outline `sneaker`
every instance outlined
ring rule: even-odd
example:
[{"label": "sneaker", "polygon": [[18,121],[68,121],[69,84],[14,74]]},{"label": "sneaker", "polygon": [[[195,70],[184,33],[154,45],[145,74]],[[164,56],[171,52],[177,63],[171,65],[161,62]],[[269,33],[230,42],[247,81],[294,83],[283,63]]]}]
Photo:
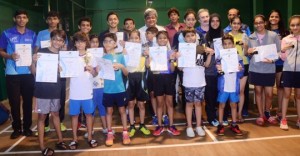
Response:
[{"label": "sneaker", "polygon": [[198,135],[202,137],[205,136],[205,132],[203,128],[200,126],[198,127],[196,127],[196,131]]},{"label": "sneaker", "polygon": [[225,132],[224,127],[223,125],[218,125],[217,130],[217,135],[222,136],[224,135],[224,130]]},{"label": "sneaker", "polygon": [[281,120],[280,124],[280,128],[284,130],[288,130],[288,126],[286,118],[285,118]]},{"label": "sneaker", "polygon": [[144,125],[140,125],[139,130],[145,135],[150,135],[151,133],[149,129]]},{"label": "sneaker", "polygon": [[81,123],[80,128],[87,128],[85,123]]},{"label": "sneaker", "polygon": [[236,135],[240,136],[243,135],[242,131],[240,130],[238,125],[233,126],[231,123],[230,127],[231,131],[233,131]]},{"label": "sneaker", "polygon": [[152,125],[158,125],[158,119],[156,115],[152,116]]},{"label": "sneaker", "polygon": [[282,114],[281,113],[277,113],[276,116],[276,117],[279,123],[282,119]]},{"label": "sneaker", "polygon": [[108,132],[107,135],[106,141],[105,142],[106,146],[112,146],[113,144],[113,142],[114,136],[112,132]]},{"label": "sneaker", "polygon": [[224,121],[223,122],[223,126],[228,126],[229,124],[230,123],[226,120]]},{"label": "sneaker", "polygon": [[[87,139],[88,137],[88,133],[87,131],[84,135],[84,138]],[[92,137],[94,135],[94,131],[92,131]]]},{"label": "sneaker", "polygon": [[267,117],[266,116],[263,118],[266,122],[267,121],[271,124],[278,124],[278,123],[275,117],[271,116]]},{"label": "sneaker", "polygon": [[180,131],[178,131],[174,125],[173,126],[169,126],[167,130],[168,132],[175,136],[180,135]]},{"label": "sneaker", "polygon": [[[108,132],[108,130],[109,129],[106,128],[102,129],[102,133],[105,134],[109,133]],[[112,133],[115,134],[115,132],[116,131],[112,130]]]},{"label": "sneaker", "polygon": [[249,114],[247,110],[242,110],[242,116],[244,117],[248,117],[249,115]]},{"label": "sneaker", "polygon": [[22,131],[20,130],[14,130],[12,134],[10,135],[10,139],[15,139],[19,137],[22,133]]},{"label": "sneaker", "polygon": [[[67,130],[66,126],[62,123],[60,125],[62,133],[63,132]],[[45,126],[45,128],[46,128],[46,127]],[[50,130],[50,127],[49,128]]]},{"label": "sneaker", "polygon": [[195,137],[195,135],[194,131],[192,127],[188,127],[186,130],[186,133],[188,137]]},{"label": "sneaker", "polygon": [[131,140],[130,142],[130,138],[129,135],[127,131],[123,131],[123,135],[122,133],[123,137],[123,144],[126,145],[130,144]]},{"label": "sneaker", "polygon": [[[51,129],[50,126],[48,126],[44,128],[44,133],[50,132]],[[34,136],[38,136],[38,132],[37,130],[34,134]]]},{"label": "sneaker", "polygon": [[166,126],[170,125],[169,124],[169,119],[167,115],[163,115],[163,124]]},{"label": "sneaker", "polygon": [[154,136],[158,136],[162,134],[164,132],[164,128],[161,126],[157,126],[153,133]]},{"label": "sneaker", "polygon": [[133,137],[135,135],[136,129],[134,125],[131,125],[129,129],[129,137]]},{"label": "sneaker", "polygon": [[296,124],[296,125],[300,130],[300,120],[298,120]]},{"label": "sneaker", "polygon": [[215,119],[209,123],[211,124],[211,125],[215,127],[217,127],[219,125],[219,121]]}]

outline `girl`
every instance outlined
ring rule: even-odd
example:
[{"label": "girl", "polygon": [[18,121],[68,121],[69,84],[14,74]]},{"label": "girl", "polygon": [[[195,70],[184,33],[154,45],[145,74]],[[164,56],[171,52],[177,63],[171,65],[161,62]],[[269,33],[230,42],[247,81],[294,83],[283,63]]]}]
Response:
[{"label": "girl", "polygon": [[[173,105],[173,95],[175,95],[175,78],[173,74],[175,68],[174,63],[175,53],[173,52],[169,49],[168,52],[168,59],[170,60],[168,66],[168,70],[163,72],[153,72],[154,86],[154,93],[156,97],[157,101],[157,109],[158,125],[153,133],[154,136],[159,136],[164,130],[164,129],[162,125],[162,113],[164,105],[168,106],[167,107],[167,111],[169,116],[169,125],[167,129],[167,131],[173,135],[180,135],[180,133],[173,124],[173,116],[174,112]],[[159,31],[157,34],[157,42],[159,46],[167,46],[168,42],[168,35],[166,31]]]},{"label": "girl", "polygon": [[[289,33],[290,32],[286,31],[283,20],[281,14],[279,10],[272,10],[269,15],[269,17],[267,25],[267,30],[273,31],[279,35],[280,40],[289,34]],[[283,65],[283,61],[282,59],[278,59],[275,63],[276,67],[276,84],[278,101],[277,118],[280,122],[281,118],[282,103],[283,93],[283,88],[284,87],[280,86],[280,81],[282,73]]]},{"label": "girl", "polygon": [[235,16],[230,20],[230,24],[232,29],[232,31],[228,33],[228,34],[232,36],[234,40],[235,48],[237,48],[238,53],[241,58],[243,59],[244,69],[243,77],[240,80],[240,88],[238,108],[237,122],[243,122],[242,113],[243,108],[245,99],[245,93],[244,95],[245,88],[246,82],[247,84],[248,72],[249,65],[248,63],[248,59],[244,54],[244,50],[246,49],[247,43],[247,36],[241,29],[242,20],[241,19],[239,16]]},{"label": "girl", "polygon": [[81,107],[86,116],[87,127],[88,135],[88,142],[91,148],[95,148],[98,144],[96,140],[92,139],[92,113],[94,113],[94,106],[92,98],[93,98],[93,77],[97,76],[98,72],[94,70],[97,66],[96,61],[92,55],[85,50],[89,47],[89,39],[86,34],[82,33],[83,32],[79,32],[74,35],[74,44],[76,49],[79,53],[80,58],[79,62],[83,69],[80,73],[78,77],[74,77],[70,78],[70,94],[69,113],[72,117],[72,121],[73,141],[69,145],[70,149],[73,150],[77,149],[78,143],[77,131],[78,121],[78,116],[80,112]]},{"label": "girl", "polygon": [[[130,137],[133,137],[136,131],[134,124],[134,111],[135,103],[137,100],[137,103],[139,108],[140,120],[140,124],[139,129],[144,135],[148,135],[151,133],[150,132],[144,123],[145,115],[145,104],[148,99],[149,99],[147,91],[146,78],[145,69],[149,67],[149,63],[148,58],[141,54],[140,63],[138,67],[127,67],[127,68],[129,72],[128,76],[128,80],[126,86],[128,86],[127,90],[128,98],[129,98],[128,107],[130,123],[129,134]],[[141,43],[140,32],[137,30],[133,30],[133,31],[129,33],[129,41],[132,42],[137,43]]]},{"label": "girl", "polygon": [[298,119],[297,120],[297,127],[300,128],[300,73],[300,15],[293,15],[289,20],[289,24],[291,32],[291,34],[284,38],[283,37],[282,44],[281,57],[284,61],[283,70],[281,81],[281,83],[284,88],[284,92],[282,104],[282,119],[280,123],[280,128],[286,130],[288,129],[286,115],[289,99],[291,94],[292,88],[294,88],[295,94],[295,99],[297,106]]},{"label": "girl", "polygon": [[[122,54],[116,54],[115,49],[117,46],[117,39],[116,34],[112,33],[108,33],[103,36],[103,41],[104,49],[107,54],[102,57],[106,59],[113,61],[113,67],[115,71],[115,80],[104,80],[104,86],[103,103],[106,108],[106,118],[108,131],[106,140],[105,144],[108,146],[112,146],[114,138],[112,128],[112,122],[113,106],[116,104],[118,107],[123,127],[123,133],[122,131],[123,139],[123,144],[130,144],[130,140],[129,135],[127,131],[127,119],[125,110],[126,98],[125,87],[123,81],[123,75],[126,76],[128,75],[128,72],[125,66],[125,62],[124,55]],[[101,71],[101,66],[100,69]]]},{"label": "girl", "polygon": [[[255,98],[257,106],[258,106],[259,116],[255,122],[259,125],[263,125],[265,121],[267,121],[272,124],[276,124],[277,122],[274,117],[270,116],[270,108],[272,101],[272,88],[275,82],[275,67],[274,60],[266,59],[260,62],[255,62],[254,56],[253,58],[252,56],[249,65],[249,80],[250,84],[254,85],[255,93]],[[280,41],[278,36],[276,33],[269,31],[265,29],[266,23],[265,17],[259,14],[254,17],[254,26],[256,30],[254,33],[249,36],[249,40],[248,42],[249,48],[246,54],[251,56],[256,53],[255,47],[259,46],[272,44],[276,44],[277,50],[280,50]],[[263,112],[263,92],[265,96],[266,113]]]}]

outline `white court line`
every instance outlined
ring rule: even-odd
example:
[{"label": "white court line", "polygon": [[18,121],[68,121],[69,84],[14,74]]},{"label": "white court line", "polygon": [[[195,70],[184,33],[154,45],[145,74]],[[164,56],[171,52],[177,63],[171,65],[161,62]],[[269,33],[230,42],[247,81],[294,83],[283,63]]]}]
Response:
[{"label": "white court line", "polygon": [[206,134],[208,134],[208,135],[214,142],[218,142],[218,139],[205,127],[207,126],[203,126],[204,131],[205,129]]},{"label": "white court line", "polygon": [[5,132],[7,132],[8,129],[12,127],[10,124],[9,126],[2,130],[0,133],[1,134]]},{"label": "white court line", "polygon": [[[233,140],[214,142],[203,142],[195,143],[181,144],[161,145],[155,145],[151,146],[151,145],[136,147],[128,147],[112,148],[106,147],[108,148],[101,148],[87,149],[67,150],[55,150],[56,153],[72,153],[83,152],[102,151],[126,151],[131,150],[150,149],[170,148],[178,147],[182,147],[199,146],[208,145],[221,144],[232,143],[245,142],[260,141],[267,140],[280,139],[295,138],[299,138],[300,136],[300,135],[289,135],[288,136],[284,136],[264,137],[260,138],[244,139]],[[28,154],[41,153],[41,151],[18,151],[16,152],[10,152],[4,153],[6,152],[0,152],[0,155],[4,155],[13,154],[11,155],[20,154]]]}]

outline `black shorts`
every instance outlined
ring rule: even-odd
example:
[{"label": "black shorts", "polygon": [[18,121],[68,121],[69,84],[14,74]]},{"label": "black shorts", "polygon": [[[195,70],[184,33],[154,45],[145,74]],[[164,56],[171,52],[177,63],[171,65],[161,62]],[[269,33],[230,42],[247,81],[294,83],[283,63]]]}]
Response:
[{"label": "black shorts", "polygon": [[247,65],[244,65],[244,71],[243,76],[248,76],[249,74],[249,64],[245,64]]},{"label": "black shorts", "polygon": [[128,100],[131,101],[135,99],[137,99],[137,101],[147,101],[149,98],[147,89],[147,85],[146,81],[145,74],[144,72],[137,72],[133,73],[129,73],[128,76],[128,87],[126,91],[128,96]]},{"label": "black shorts", "polygon": [[154,92],[155,96],[171,95],[174,96],[176,91],[175,90],[175,78],[173,74],[153,74],[154,84]]},{"label": "black shorts", "polygon": [[249,75],[249,83],[256,86],[270,87],[274,86],[275,82],[275,73],[261,73],[251,72],[250,70]]},{"label": "black shorts", "polygon": [[103,105],[106,107],[114,107],[112,106],[117,105],[119,107],[125,106],[127,102],[126,97],[126,93],[124,92],[120,92],[122,93],[104,93],[103,96]]},{"label": "black shorts", "polygon": [[153,90],[154,92],[153,86],[154,86],[153,82],[154,84],[153,79],[153,72],[149,69],[147,69],[145,73],[146,73],[147,81],[148,93],[152,92]]},{"label": "black shorts", "polygon": [[282,87],[295,88],[300,88],[300,72],[299,72],[283,71],[282,73],[281,80],[280,82]]},{"label": "black shorts", "polygon": [[282,72],[283,70],[283,65],[276,65],[276,73]]}]

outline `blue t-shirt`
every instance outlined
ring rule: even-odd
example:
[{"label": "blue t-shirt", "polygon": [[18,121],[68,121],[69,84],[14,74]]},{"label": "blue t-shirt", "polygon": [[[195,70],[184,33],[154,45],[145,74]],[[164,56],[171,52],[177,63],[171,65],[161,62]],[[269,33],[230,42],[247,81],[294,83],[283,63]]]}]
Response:
[{"label": "blue t-shirt", "polygon": [[[36,36],[35,32],[26,28],[24,34],[19,33],[16,28],[17,27],[13,27],[4,31],[3,32],[0,38],[0,48],[5,49],[6,49],[7,54],[11,55],[14,51],[15,53],[15,45],[18,44],[31,44],[31,46],[33,51],[34,45],[34,41]],[[31,73],[30,70],[29,66],[19,67],[16,66],[16,62],[15,61],[11,59],[7,59],[6,62],[6,74],[9,75],[29,74]]]},{"label": "blue t-shirt", "polygon": [[[37,36],[35,41],[35,45],[34,43],[35,47],[43,48],[41,46],[41,41],[46,41],[51,39],[50,37],[51,31],[50,33],[49,29],[45,29],[45,30],[40,31]],[[66,45],[68,45],[68,41],[66,38]]]},{"label": "blue t-shirt", "polygon": [[[114,93],[118,93],[125,92],[125,88],[123,78],[123,74],[121,69],[117,70],[115,70],[115,80],[104,80],[104,93],[109,93],[113,94]],[[114,63],[119,63],[125,66],[125,62],[124,55],[122,54],[113,54],[115,55],[109,54],[107,54],[102,57],[105,59],[111,60]]]}]

